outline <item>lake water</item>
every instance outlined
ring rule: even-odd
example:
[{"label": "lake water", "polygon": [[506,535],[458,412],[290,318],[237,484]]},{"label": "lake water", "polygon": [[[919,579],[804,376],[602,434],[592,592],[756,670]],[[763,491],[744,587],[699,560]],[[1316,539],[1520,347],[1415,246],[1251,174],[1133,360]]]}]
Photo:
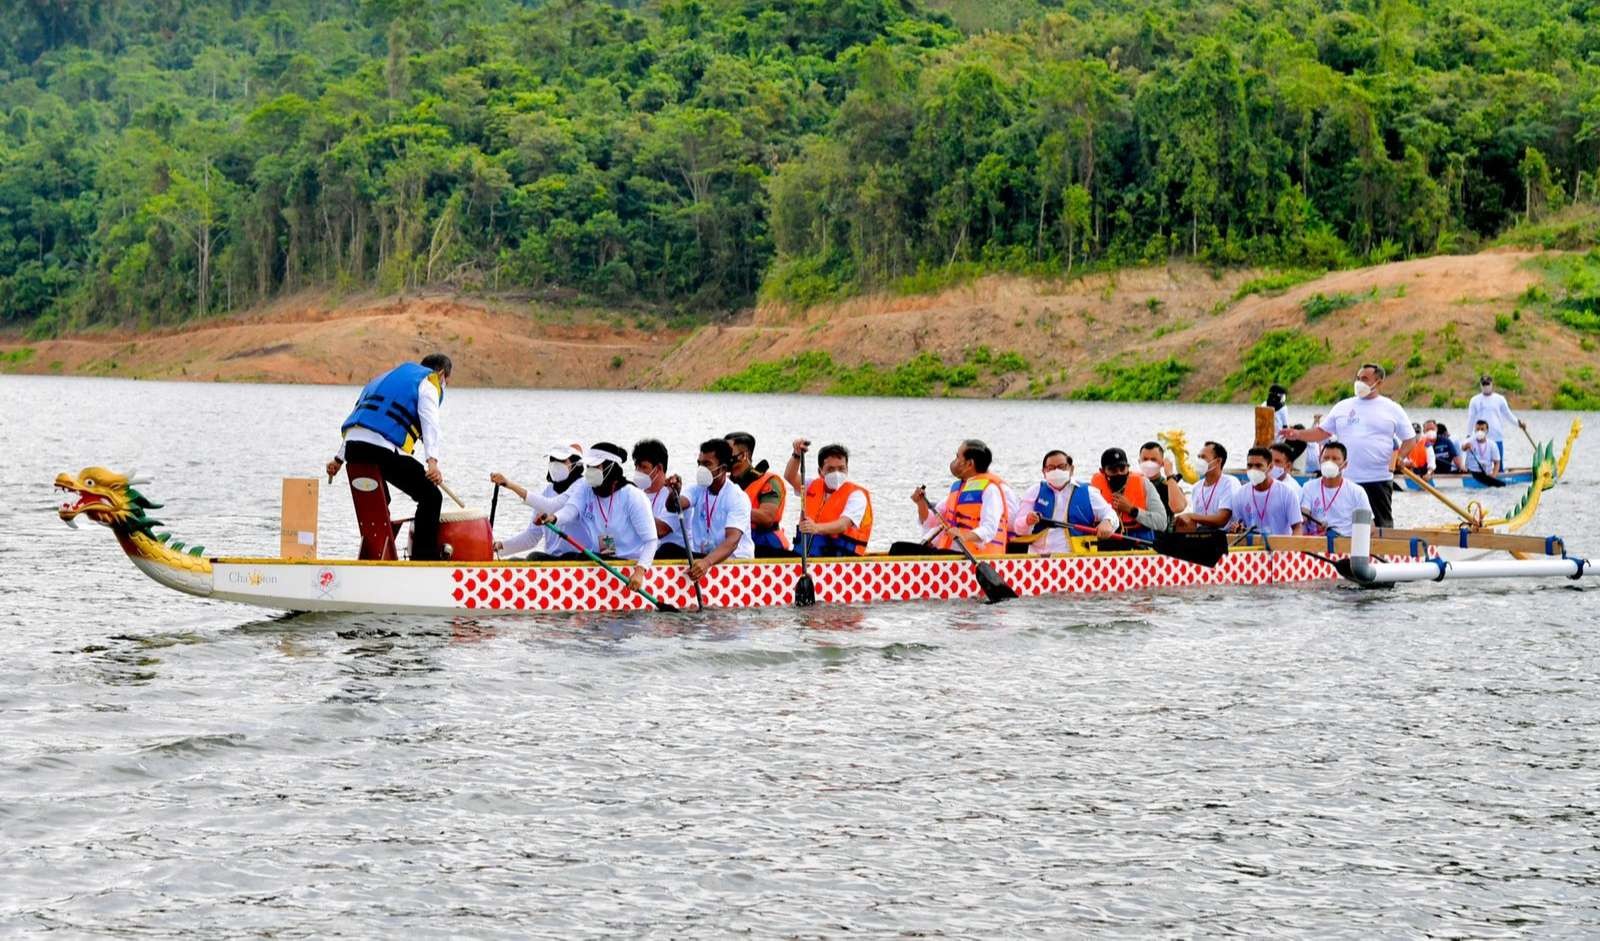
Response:
[{"label": "lake water", "polygon": [[[138,574],[99,526],[70,531],[54,517],[53,475],[95,464],[140,472],[175,536],[219,554],[275,554],[280,477],[316,474],[331,453],[355,390],[0,377],[0,627],[9,641],[0,679],[0,934],[654,937],[1315,935],[1596,936],[1600,927],[1600,594],[1565,582],[1428,584],[1375,593],[1330,586],[1187,590],[1107,597],[695,614],[449,619],[272,615],[171,593]],[[1046,448],[1062,445],[1087,467],[1108,444],[1130,448],[1170,426],[1243,449],[1251,416],[1235,407],[449,390],[445,472],[463,498],[486,506],[490,469],[532,479],[548,443],[662,436],[682,467],[699,439],[744,428],[776,464],[796,434],[851,445],[855,475],[877,492],[878,542],[912,535],[912,486],[943,486],[955,442],[970,434],[990,441],[1000,473],[1026,481]],[[1600,513],[1593,504],[1600,425],[1593,421],[1564,483],[1549,494],[1540,520],[1582,553],[1600,552]],[[322,489],[323,552],[352,556],[357,540],[343,487]],[[1445,519],[1426,496],[1398,497],[1401,524]],[[1564,435],[1570,415],[1529,414],[1541,437]],[[521,528],[527,513],[502,500],[501,531]]]}]

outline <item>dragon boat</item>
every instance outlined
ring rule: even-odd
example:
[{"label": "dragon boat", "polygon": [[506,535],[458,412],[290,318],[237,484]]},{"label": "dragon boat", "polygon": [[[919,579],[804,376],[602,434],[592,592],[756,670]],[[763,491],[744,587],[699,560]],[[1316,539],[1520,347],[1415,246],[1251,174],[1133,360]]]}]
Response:
[{"label": "dragon boat", "polygon": [[[134,566],[161,585],[194,596],[287,611],[385,612],[447,615],[646,610],[652,605],[627,589],[605,568],[583,561],[420,562],[213,556],[173,538],[149,512],[161,508],[139,491],[129,477],[99,466],[56,477],[55,487],[68,495],[57,515],[71,526],[84,518],[109,528]],[[1287,536],[1269,544],[1242,545],[1228,551],[1215,566],[1202,566],[1150,551],[1098,551],[1092,540],[1073,539],[1073,552],[1059,555],[1011,555],[988,560],[1019,596],[1110,593],[1199,586],[1334,582],[1342,576],[1333,563],[1350,552],[1350,540]],[[809,571],[818,603],[851,605],[906,601],[978,600],[985,597],[972,564],[959,556],[872,556],[810,560]],[[697,596],[681,562],[659,561],[646,580],[646,591],[669,605],[738,608],[792,605],[802,569],[798,559],[761,559],[727,562],[710,569]],[[1411,531],[1373,534],[1371,549],[1381,561],[1408,563],[1440,560],[1442,547],[1464,546],[1476,551],[1517,550],[1536,555],[1566,555],[1561,543],[1501,534]]]}]

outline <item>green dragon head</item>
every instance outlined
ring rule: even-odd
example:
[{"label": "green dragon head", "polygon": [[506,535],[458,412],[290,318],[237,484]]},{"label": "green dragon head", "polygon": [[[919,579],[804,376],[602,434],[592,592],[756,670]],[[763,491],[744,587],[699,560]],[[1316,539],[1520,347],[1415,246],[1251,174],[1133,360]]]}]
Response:
[{"label": "green dragon head", "polygon": [[63,473],[56,476],[54,483],[56,489],[77,496],[62,503],[57,516],[75,528],[78,516],[86,516],[93,521],[127,533],[148,532],[160,522],[146,515],[147,510],[161,507],[146,498],[131,486],[131,478],[102,467],[87,467],[75,475]]}]

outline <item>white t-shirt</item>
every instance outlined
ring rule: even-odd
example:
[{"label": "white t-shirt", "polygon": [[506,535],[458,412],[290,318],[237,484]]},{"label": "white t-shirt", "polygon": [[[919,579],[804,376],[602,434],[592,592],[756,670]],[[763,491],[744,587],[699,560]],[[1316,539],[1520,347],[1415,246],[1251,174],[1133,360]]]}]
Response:
[{"label": "white t-shirt", "polygon": [[1254,530],[1269,535],[1291,535],[1294,527],[1302,522],[1299,506],[1288,489],[1281,481],[1274,481],[1264,493],[1251,486],[1242,486],[1233,493],[1229,507],[1231,512],[1230,525],[1237,525],[1247,530]]},{"label": "white t-shirt", "polygon": [[1364,489],[1354,483],[1341,478],[1336,486],[1330,487],[1323,481],[1315,481],[1307,484],[1303,489],[1300,504],[1303,514],[1307,519],[1305,524],[1307,535],[1321,535],[1325,526],[1339,536],[1347,536],[1351,534],[1353,512],[1357,509],[1371,510],[1370,501]]},{"label": "white t-shirt", "polygon": [[1465,465],[1467,472],[1480,471],[1486,474],[1494,474],[1494,465],[1499,456],[1498,451],[1493,438],[1480,442],[1474,437],[1468,439],[1461,447]]},{"label": "white t-shirt", "polygon": [[[1058,491],[1049,519],[1059,522],[1066,522],[1070,502],[1079,486],[1085,487],[1096,523],[1109,520],[1117,523],[1118,515],[1095,487],[1070,481],[1066,488]],[[1026,516],[1037,511],[1035,507],[1041,489],[1051,485],[1040,480],[1022,493],[1017,509],[1012,518],[1012,532],[1017,535],[1029,535],[1033,528],[1025,524]],[[1029,551],[1036,554],[1064,553],[1071,551],[1068,538],[1073,535],[1091,535],[1052,528],[1044,531],[1041,537],[1030,545]]]},{"label": "white t-shirt", "polygon": [[685,490],[683,495],[690,506],[685,510],[693,552],[698,560],[723,543],[728,528],[738,529],[741,533],[738,545],[730,558],[749,559],[754,557],[754,547],[751,538],[751,504],[747,493],[730,480],[725,480],[720,493],[711,494],[709,488],[694,486]]},{"label": "white t-shirt", "polygon": [[1488,422],[1488,437],[1491,442],[1503,442],[1503,430],[1506,425],[1515,424],[1516,420],[1505,397],[1497,392],[1486,396],[1480,393],[1470,399],[1465,428],[1474,429],[1478,421],[1482,420]]},{"label": "white t-shirt", "polygon": [[1292,469],[1277,481],[1289,489],[1294,498],[1297,506],[1300,500],[1302,492],[1302,485],[1295,479]]},{"label": "white t-shirt", "polygon": [[1224,508],[1230,507],[1233,495],[1243,484],[1229,473],[1222,473],[1215,485],[1208,485],[1203,478],[1195,483],[1190,493],[1190,504],[1187,514],[1206,515],[1213,514]]},{"label": "white t-shirt", "polygon": [[654,518],[666,526],[669,532],[659,537],[661,544],[668,545],[682,546],[683,542],[678,512],[667,509],[666,503],[671,491],[663,485],[653,494],[648,493],[644,494],[650,499]]},{"label": "white t-shirt", "polygon": [[1353,397],[1344,399],[1332,408],[1318,427],[1334,435],[1348,449],[1348,460],[1345,474],[1352,482],[1360,484],[1390,481],[1394,477],[1389,465],[1397,444],[1413,437],[1410,419],[1401,406],[1384,396],[1376,396],[1368,399]]},{"label": "white t-shirt", "polygon": [[634,485],[624,485],[607,497],[598,496],[588,486],[579,489],[576,485],[571,489],[574,495],[556,514],[558,526],[568,532],[575,523],[591,534],[592,541],[587,544],[602,554],[609,554],[621,559],[634,559],[643,568],[651,567],[659,545],[650,499]]}]

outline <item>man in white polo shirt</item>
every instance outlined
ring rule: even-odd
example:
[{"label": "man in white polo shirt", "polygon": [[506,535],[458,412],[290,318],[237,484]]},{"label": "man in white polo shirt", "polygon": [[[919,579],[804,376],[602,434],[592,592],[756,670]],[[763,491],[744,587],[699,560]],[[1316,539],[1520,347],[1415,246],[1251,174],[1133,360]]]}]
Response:
[{"label": "man in white polo shirt", "polygon": [[1500,462],[1504,465],[1504,444],[1503,437],[1505,428],[1514,422],[1525,431],[1526,423],[1514,416],[1504,395],[1495,392],[1492,376],[1485,374],[1480,377],[1480,394],[1473,397],[1469,403],[1466,427],[1475,429],[1479,421],[1487,422],[1488,438],[1494,445]]},{"label": "man in white polo shirt", "polygon": [[1283,435],[1288,440],[1324,441],[1335,436],[1346,446],[1348,453],[1345,475],[1365,491],[1371,504],[1375,525],[1386,529],[1393,526],[1392,503],[1393,469],[1396,453],[1408,454],[1416,438],[1409,417],[1401,406],[1379,393],[1387,374],[1380,364],[1362,364],[1354,382],[1354,395],[1336,404],[1316,428],[1305,430],[1288,429]]}]

